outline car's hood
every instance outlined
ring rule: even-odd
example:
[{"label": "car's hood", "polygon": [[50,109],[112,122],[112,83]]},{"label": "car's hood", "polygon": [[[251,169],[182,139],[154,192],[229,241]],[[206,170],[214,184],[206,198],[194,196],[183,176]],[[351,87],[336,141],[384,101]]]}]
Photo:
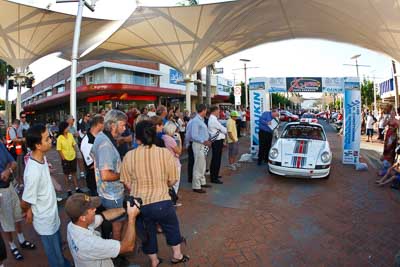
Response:
[{"label": "car's hood", "polygon": [[308,140],[286,139],[280,139],[280,148],[281,154],[282,166],[286,167],[305,168],[315,168],[316,163],[318,158],[324,149],[326,144],[326,141],[312,140]]}]

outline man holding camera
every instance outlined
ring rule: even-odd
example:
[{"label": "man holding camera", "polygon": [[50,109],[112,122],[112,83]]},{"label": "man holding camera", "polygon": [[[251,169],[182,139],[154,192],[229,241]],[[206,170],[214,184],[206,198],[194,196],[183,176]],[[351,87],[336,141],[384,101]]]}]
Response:
[{"label": "man holding camera", "polygon": [[[88,267],[100,266],[105,267],[110,266],[114,266],[111,258],[115,258],[120,254],[133,251],[136,237],[135,224],[136,218],[139,213],[138,205],[128,201],[126,210],[122,208],[109,209],[97,216],[95,213],[101,202],[99,197],[90,197],[84,194],[78,193],[68,198],[65,207],[66,213],[71,219],[67,229],[67,237],[70,250],[75,262],[75,266]],[[126,232],[121,241],[110,239],[103,239],[95,229],[101,225],[104,220],[114,220],[124,215],[126,211],[128,218],[128,224],[126,228]]]}]

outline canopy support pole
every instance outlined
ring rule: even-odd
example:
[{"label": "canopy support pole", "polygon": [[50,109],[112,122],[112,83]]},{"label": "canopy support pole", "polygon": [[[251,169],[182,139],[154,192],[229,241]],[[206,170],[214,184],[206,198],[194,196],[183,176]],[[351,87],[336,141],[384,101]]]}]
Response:
[{"label": "canopy support pole", "polygon": [[191,90],[190,86],[191,80],[189,75],[186,75],[185,79],[184,80],[186,88],[186,110],[190,112],[189,113],[191,112]]}]

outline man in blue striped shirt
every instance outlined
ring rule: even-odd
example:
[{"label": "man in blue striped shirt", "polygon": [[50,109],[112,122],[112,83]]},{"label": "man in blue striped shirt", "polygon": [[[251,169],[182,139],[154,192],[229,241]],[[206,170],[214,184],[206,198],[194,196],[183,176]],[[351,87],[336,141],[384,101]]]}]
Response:
[{"label": "man in blue striped shirt", "polygon": [[190,138],[192,142],[192,146],[195,160],[193,170],[193,175],[192,188],[194,192],[199,193],[207,193],[202,187],[211,187],[206,184],[205,172],[206,170],[206,157],[204,148],[206,146],[210,147],[211,143],[209,140],[209,134],[207,126],[204,121],[207,111],[207,106],[201,103],[197,108],[197,114],[195,118],[193,118],[189,129],[190,133]]}]

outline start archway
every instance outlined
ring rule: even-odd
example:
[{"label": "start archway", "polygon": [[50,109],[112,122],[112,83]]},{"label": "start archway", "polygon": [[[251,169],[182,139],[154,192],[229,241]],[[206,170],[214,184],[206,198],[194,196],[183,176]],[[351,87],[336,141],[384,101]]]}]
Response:
[{"label": "start archway", "polygon": [[342,160],[343,164],[355,164],[359,162],[361,134],[361,103],[360,82],[357,77],[259,77],[255,78],[251,78],[249,83],[250,103],[251,125],[251,146],[250,150],[252,154],[257,154],[259,142],[258,138],[259,124],[259,120],[263,112],[271,109],[271,94],[276,93],[285,93],[289,92],[298,93],[328,93],[343,94],[344,100],[343,106],[344,116],[344,121],[343,123],[344,131]]}]

